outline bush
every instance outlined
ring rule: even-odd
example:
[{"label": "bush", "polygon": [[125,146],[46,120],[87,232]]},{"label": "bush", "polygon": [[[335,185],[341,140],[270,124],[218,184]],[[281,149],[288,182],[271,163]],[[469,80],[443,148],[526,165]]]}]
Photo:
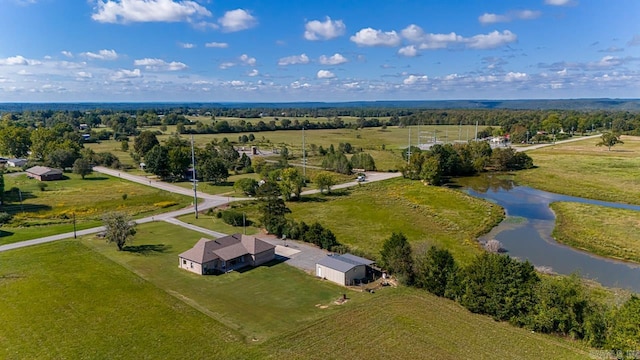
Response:
[{"label": "bush", "polygon": [[0,225],[8,223],[12,219],[12,215],[8,213],[4,212],[0,212]]},{"label": "bush", "polygon": [[167,208],[178,204],[177,202],[173,201],[161,201],[163,202],[154,203],[154,206],[161,208]]},{"label": "bush", "polygon": [[235,226],[241,226],[243,225],[244,215],[241,213],[232,210],[229,210],[221,212],[221,217],[224,222],[230,225]]}]

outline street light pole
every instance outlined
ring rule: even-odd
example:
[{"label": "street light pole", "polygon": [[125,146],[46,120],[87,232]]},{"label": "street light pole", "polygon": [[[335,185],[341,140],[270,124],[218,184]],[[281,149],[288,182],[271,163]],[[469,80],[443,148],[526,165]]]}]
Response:
[{"label": "street light pole", "polygon": [[77,239],[76,228],[76,216],[74,211],[73,216],[73,225],[74,239]]}]

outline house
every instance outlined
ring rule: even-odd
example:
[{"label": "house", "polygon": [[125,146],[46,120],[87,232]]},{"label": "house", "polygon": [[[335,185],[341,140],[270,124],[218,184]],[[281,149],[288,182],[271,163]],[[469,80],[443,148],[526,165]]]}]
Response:
[{"label": "house", "polygon": [[343,286],[354,285],[357,280],[361,280],[367,278],[367,267],[374,263],[373,261],[347,253],[347,254],[338,255],[336,254],[327,256],[321,259],[316,265],[316,275],[321,278],[331,281]]},{"label": "house", "polygon": [[27,159],[23,159],[11,158],[13,159],[8,159],[6,162],[8,167],[22,167],[26,165],[27,163]]},{"label": "house", "polygon": [[255,267],[273,260],[275,257],[275,246],[253,236],[240,234],[235,234],[213,240],[205,238],[201,238],[195,245],[195,246],[179,255],[179,267],[186,270],[199,274],[223,273],[249,266]]},{"label": "house", "polygon": [[63,174],[62,170],[58,169],[53,169],[48,167],[40,166],[35,166],[26,170],[26,171],[28,177],[36,179],[40,181],[47,181],[60,180],[63,178]]}]

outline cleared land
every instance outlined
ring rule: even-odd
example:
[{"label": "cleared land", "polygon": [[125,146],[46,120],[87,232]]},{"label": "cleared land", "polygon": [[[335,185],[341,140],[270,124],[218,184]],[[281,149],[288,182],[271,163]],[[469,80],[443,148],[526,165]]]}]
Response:
[{"label": "cleared land", "polygon": [[[349,292],[350,301],[340,306],[331,303],[344,289],[313,278],[285,264],[281,264],[215,277],[203,277],[178,269],[176,254],[190,246],[193,232],[162,223],[141,225],[131,251],[118,252],[102,240],[64,241],[17,250],[0,254],[0,298],[4,299],[0,312],[0,358],[12,359],[31,358],[51,359],[70,358],[237,358],[242,359],[263,358],[286,359],[313,358],[507,358],[528,359],[551,358],[584,358],[586,354],[577,344],[560,339],[531,333],[485,317],[471,314],[453,302],[417,290],[387,288],[374,294]],[[327,309],[318,308],[317,304],[328,305]]]},{"label": "cleared land", "polygon": [[[76,174],[64,174],[69,179],[41,183],[24,175],[12,176],[5,176],[5,189],[21,189],[9,191],[9,200],[1,209],[12,214],[14,218],[11,223],[2,227],[0,235],[0,245],[60,233],[73,231],[73,217],[75,216],[78,230],[100,225],[103,214],[110,211],[124,211],[135,217],[140,217],[182,208],[191,203],[191,198],[166,192],[150,187],[100,174],[89,175],[84,181]],[[45,191],[41,191],[39,187],[42,183],[47,185]],[[126,193],[126,199],[122,198]]]},{"label": "cleared land", "polygon": [[412,289],[399,289],[349,310],[348,316],[342,313],[329,316],[309,327],[292,332],[278,339],[268,346],[276,358],[306,359],[487,359],[588,359],[588,352],[580,349],[578,344],[572,344],[551,336],[535,334],[523,329],[513,327],[505,323],[498,323],[487,317],[472,314],[455,303]]},{"label": "cleared land", "polygon": [[600,200],[636,204],[640,204],[640,137],[622,136],[624,144],[615,146],[609,151],[604,147],[599,147],[595,145],[599,140],[588,140],[559,145],[528,152],[537,168],[516,173],[516,180],[522,184],[552,192]]},{"label": "cleared land", "polygon": [[559,242],[603,256],[631,261],[640,262],[640,213],[632,210],[616,209],[595,205],[565,202],[557,202],[550,205],[556,214],[556,226],[553,232],[554,238]]}]

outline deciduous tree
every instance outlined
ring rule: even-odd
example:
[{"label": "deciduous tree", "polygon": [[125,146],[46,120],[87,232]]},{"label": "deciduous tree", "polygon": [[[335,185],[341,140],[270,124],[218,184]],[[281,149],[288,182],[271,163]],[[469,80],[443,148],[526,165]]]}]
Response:
[{"label": "deciduous tree", "polygon": [[380,265],[391,273],[394,274],[404,283],[410,284],[412,282],[413,274],[413,260],[411,247],[403,233],[394,233],[384,243],[381,252],[381,260]]},{"label": "deciduous tree", "polygon": [[135,226],[136,228],[136,223],[132,221],[131,217],[127,214],[122,212],[111,212],[104,215],[103,220],[105,228],[105,237],[107,242],[116,244],[119,251],[122,251],[127,243],[130,242],[131,237],[136,233]]},{"label": "deciduous tree", "polygon": [[90,160],[86,158],[77,158],[73,164],[73,171],[74,173],[79,175],[84,179],[86,175],[88,175],[92,173],[92,168]]},{"label": "deciduous tree", "polygon": [[602,134],[600,142],[595,145],[598,146],[607,146],[608,150],[609,152],[611,148],[617,144],[624,144],[622,140],[620,139],[620,135],[609,132]]}]

